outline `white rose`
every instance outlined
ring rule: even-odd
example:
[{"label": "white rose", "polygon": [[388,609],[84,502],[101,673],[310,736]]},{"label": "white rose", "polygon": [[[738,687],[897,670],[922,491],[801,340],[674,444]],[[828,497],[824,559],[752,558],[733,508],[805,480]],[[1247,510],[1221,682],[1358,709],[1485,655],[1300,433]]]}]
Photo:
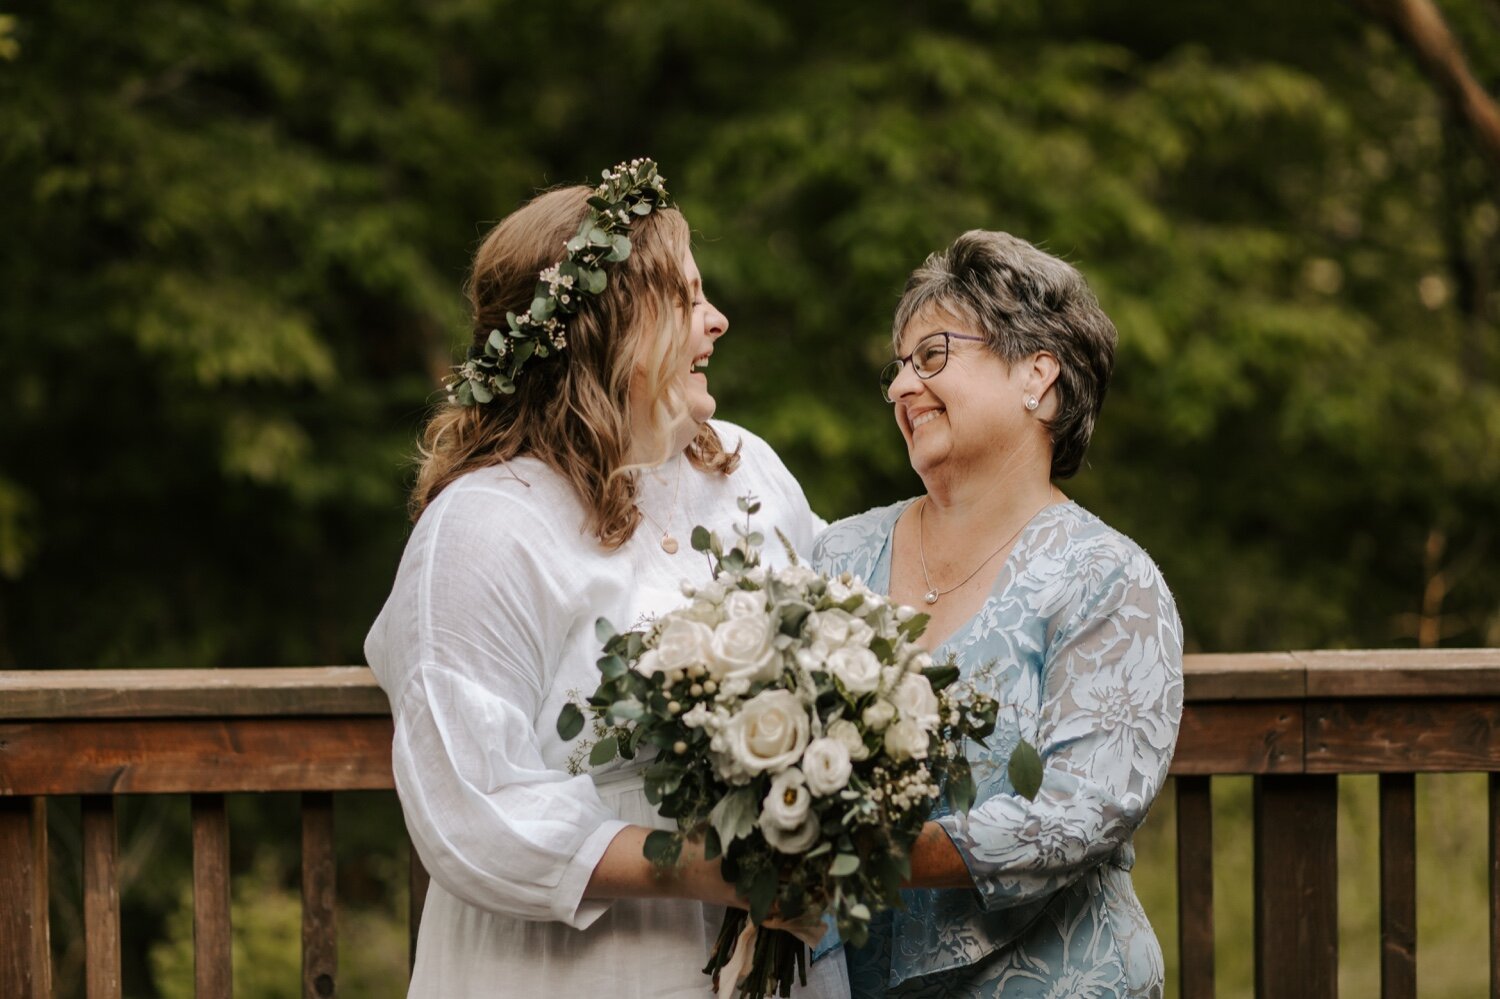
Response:
[{"label": "white rose", "polygon": [[860,761],[868,758],[869,751],[864,743],[863,738],[858,726],[850,720],[841,718],[830,723],[827,729],[827,737],[837,741],[843,745],[848,756],[851,760]]},{"label": "white rose", "polygon": [[884,743],[886,751],[894,761],[900,762],[910,758],[924,759],[928,756],[929,737],[925,731],[914,722],[904,718],[889,726],[884,735]]},{"label": "white rose", "polygon": [[842,683],[846,690],[856,694],[867,693],[878,688],[881,675],[881,665],[877,657],[867,648],[845,647],[834,650],[828,657],[825,669]]},{"label": "white rose", "polygon": [[816,814],[809,812],[804,822],[794,830],[786,831],[767,823],[765,813],[761,817],[761,830],[767,841],[772,847],[782,853],[790,855],[797,855],[807,852],[817,841],[820,834],[820,825]]},{"label": "white rose", "polygon": [[820,579],[819,574],[807,566],[801,564],[794,566],[786,566],[776,572],[775,577],[777,581],[783,585],[800,589],[805,589]]},{"label": "white rose", "polygon": [[769,790],[763,801],[760,822],[763,828],[771,826],[784,831],[792,831],[802,825],[808,816],[811,804],[811,795],[803,772],[792,766],[774,777]]},{"label": "white rose", "polygon": [[808,788],[814,795],[821,797],[838,792],[846,786],[852,771],[850,754],[843,742],[834,738],[825,737],[812,740],[805,751],[802,760],[802,768]]},{"label": "white rose", "polygon": [[717,680],[732,679],[745,679],[752,682],[774,680],[781,664],[773,643],[774,635],[769,619],[763,613],[750,617],[734,617],[718,625],[711,634],[708,665],[710,674]]},{"label": "white rose", "polygon": [[659,633],[656,648],[660,671],[685,670],[691,666],[704,664],[708,660],[713,631],[701,622],[673,615]]},{"label": "white rose", "polygon": [[925,676],[909,673],[904,675],[890,697],[903,719],[913,722],[925,731],[929,731],[937,726],[940,720],[938,699]]},{"label": "white rose", "polygon": [[805,708],[791,692],[784,690],[766,690],[750,699],[723,727],[726,751],[740,768],[752,775],[767,771],[778,772],[798,761],[809,738],[809,723]]},{"label": "white rose", "polygon": [[834,609],[809,614],[804,624],[804,632],[816,643],[820,643],[830,648],[836,648],[849,641],[850,625],[854,620],[851,615],[841,610]]},{"label": "white rose", "polygon": [[875,636],[874,628],[864,620],[857,618],[851,618],[848,634],[844,644],[856,647],[868,647]]},{"label": "white rose", "polygon": [[895,719],[897,712],[895,707],[887,701],[878,701],[865,709],[862,714],[862,719],[867,729],[877,732],[882,731],[889,723]]},{"label": "white rose", "polygon": [[728,593],[723,600],[723,611],[728,618],[750,617],[764,614],[766,610],[766,603],[763,591],[749,591],[736,589]]},{"label": "white rose", "polygon": [[661,665],[659,653],[654,650],[647,650],[640,657],[634,666],[635,671],[645,676],[649,677],[657,673],[666,672],[665,668]]}]

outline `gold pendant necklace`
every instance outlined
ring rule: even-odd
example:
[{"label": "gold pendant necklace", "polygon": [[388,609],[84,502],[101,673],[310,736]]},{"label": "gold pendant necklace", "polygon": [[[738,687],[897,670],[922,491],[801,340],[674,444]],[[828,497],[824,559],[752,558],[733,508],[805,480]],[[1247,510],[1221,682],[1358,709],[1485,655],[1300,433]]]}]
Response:
[{"label": "gold pendant necklace", "polygon": [[920,501],[918,530],[919,554],[920,562],[925,584],[928,588],[923,599],[929,605],[935,605],[941,596],[951,592],[963,586],[997,555],[1011,545],[1031,520],[1051,503],[1050,492],[1048,501],[1029,518],[1003,543],[988,555],[974,570],[958,583],[945,589],[938,589],[931,581],[925,559],[925,547],[923,533],[924,520],[927,497],[923,496]]},{"label": "gold pendant necklace", "polygon": [[[679,551],[680,547],[678,540],[671,534],[669,530],[648,513],[638,502],[637,507],[656,529],[661,531],[659,546],[668,555],[674,555]],[[676,517],[682,477],[682,455],[678,455],[678,468],[671,513],[668,523]]]}]

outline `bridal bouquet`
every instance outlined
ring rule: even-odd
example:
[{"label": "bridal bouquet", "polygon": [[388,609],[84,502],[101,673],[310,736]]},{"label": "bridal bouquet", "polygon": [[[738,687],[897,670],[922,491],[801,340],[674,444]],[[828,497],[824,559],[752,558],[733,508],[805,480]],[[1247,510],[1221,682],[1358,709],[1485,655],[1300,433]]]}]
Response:
[{"label": "bridal bouquet", "polygon": [[[972,805],[976,787],[961,748],[964,739],[982,740],[994,730],[999,704],[987,694],[959,691],[957,666],[937,663],[915,643],[928,618],[882,597],[850,577],[827,578],[800,564],[785,539],[790,566],[772,572],[759,562],[762,537],[749,526],[760,505],[747,496],[739,501],[746,520],[730,550],[702,526],[693,530],[692,547],[709,558],[714,580],[701,588],[683,587],[689,603],[640,629],[621,633],[600,619],[602,681],[584,705],[567,704],[558,719],[559,735],[572,740],[593,716],[592,765],[654,752],[643,773],[647,798],[679,826],[676,832],[654,831],[644,844],[647,857],[663,866],[675,862],[686,838],[701,839],[707,859],[722,858],[722,871],[749,909],[729,909],[705,973],[715,976],[730,966],[728,992],[755,999],[771,994],[789,995],[794,971],[805,982],[805,945],[787,931],[744,933],[746,917],[757,927],[769,916],[797,922],[831,912],[845,941],[863,944],[874,912],[899,905],[899,886],[909,873],[909,852],[940,793],[960,812]],[[1025,742],[1010,762],[1017,789],[1034,795],[1041,762]],[[737,942],[754,953],[734,957]]]}]

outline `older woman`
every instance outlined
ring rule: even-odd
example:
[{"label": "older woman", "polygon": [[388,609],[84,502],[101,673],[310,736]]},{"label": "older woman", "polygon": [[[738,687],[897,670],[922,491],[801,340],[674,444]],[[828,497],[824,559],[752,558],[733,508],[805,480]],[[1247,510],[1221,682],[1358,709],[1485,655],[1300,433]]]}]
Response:
[{"label": "older woman", "polygon": [[[932,616],[923,640],[940,658],[954,654],[968,679],[1008,706],[988,748],[971,747],[980,797],[968,815],[943,814],[929,823],[914,853],[907,910],[887,915],[866,947],[849,955],[855,996],[1090,997],[1161,996],[1163,973],[1161,950],[1131,885],[1132,838],[1165,778],[1177,735],[1182,699],[1180,622],[1159,570],[1140,547],[1064,496],[1053,483],[1072,476],[1082,463],[1112,367],[1116,331],[1075,268],[1006,233],[971,230],[913,272],[895,317],[892,360],[881,380],[925,494],[836,523],[818,538],[814,556],[820,571],[855,573],[896,601],[917,606]],[[1044,764],[1041,791],[1030,801],[1014,792],[1005,764],[1020,737],[1038,747]]]}]

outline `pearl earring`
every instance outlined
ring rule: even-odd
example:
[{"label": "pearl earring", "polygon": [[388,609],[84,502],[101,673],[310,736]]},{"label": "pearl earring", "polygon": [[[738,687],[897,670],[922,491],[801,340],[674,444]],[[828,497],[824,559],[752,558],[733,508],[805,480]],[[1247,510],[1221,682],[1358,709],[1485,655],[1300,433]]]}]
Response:
[{"label": "pearl earring", "polygon": [[1025,401],[1025,408],[1029,411],[1035,411],[1039,405],[1038,399],[1034,396],[1028,396]]}]

